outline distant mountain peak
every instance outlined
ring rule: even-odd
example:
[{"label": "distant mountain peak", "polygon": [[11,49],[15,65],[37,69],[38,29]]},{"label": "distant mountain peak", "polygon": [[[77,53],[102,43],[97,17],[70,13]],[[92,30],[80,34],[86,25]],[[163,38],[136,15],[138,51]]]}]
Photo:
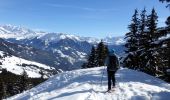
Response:
[{"label": "distant mountain peak", "polygon": [[18,32],[22,34],[28,33],[27,34],[33,33],[36,34],[33,30],[23,27],[19,26],[15,26],[8,24],[4,25],[0,25],[0,27],[5,29],[12,33],[17,33]]},{"label": "distant mountain peak", "polygon": [[17,40],[22,39],[35,37],[37,35],[36,32],[30,29],[24,27],[18,26],[14,26],[9,24],[7,25],[0,25],[0,35],[1,33],[0,38],[6,38],[4,39],[12,38],[16,38]]}]

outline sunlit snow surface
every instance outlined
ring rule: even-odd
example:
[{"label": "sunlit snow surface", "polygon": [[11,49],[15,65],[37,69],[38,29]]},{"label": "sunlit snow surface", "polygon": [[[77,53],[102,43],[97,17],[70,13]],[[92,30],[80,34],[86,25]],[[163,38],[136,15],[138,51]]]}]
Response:
[{"label": "sunlit snow surface", "polygon": [[155,78],[146,74],[128,69],[119,69],[116,74],[116,79],[117,81],[115,91],[111,93],[104,93],[107,89],[107,75],[106,70],[105,70],[102,83],[101,85],[101,82],[103,67],[99,67],[101,68],[83,69],[60,73],[60,74],[56,75],[45,82],[30,90],[7,99],[10,100],[28,100],[26,99],[35,100],[66,100],[168,100],[170,97],[170,85],[167,83],[161,80]]},{"label": "sunlit snow surface", "polygon": [[[27,73],[28,75],[28,77],[30,77],[34,78],[41,77],[40,71],[41,69],[54,70],[55,68],[39,63],[32,61],[27,60],[11,55],[10,57],[9,55],[5,56],[3,51],[0,51],[0,58],[1,56],[0,61],[1,63],[0,68],[6,69],[6,70],[18,75],[21,75],[23,72],[24,69]],[[25,64],[27,65],[24,67],[20,66],[22,65]],[[46,76],[46,75],[43,77],[46,78],[50,76]],[[45,70],[44,73],[45,74],[47,74],[47,73]],[[35,67],[36,66],[38,67]]]}]

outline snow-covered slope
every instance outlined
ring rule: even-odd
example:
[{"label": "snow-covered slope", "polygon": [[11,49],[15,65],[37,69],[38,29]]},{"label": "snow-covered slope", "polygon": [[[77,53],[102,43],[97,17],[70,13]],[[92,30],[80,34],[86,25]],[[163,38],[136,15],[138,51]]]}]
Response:
[{"label": "snow-covered slope", "polygon": [[144,73],[135,71],[128,69],[119,69],[116,74],[116,79],[117,81],[115,91],[111,93],[104,93],[107,89],[107,77],[106,70],[105,70],[103,78],[102,84],[101,86],[101,81],[103,68],[99,67],[101,68],[84,69],[65,72],[56,75],[45,82],[30,90],[26,91],[23,93],[17,95],[7,99],[10,100],[45,100],[76,100],[168,100],[170,97],[170,84],[155,78]]},{"label": "snow-covered slope", "polygon": [[52,76],[54,75],[52,74],[56,72],[55,68],[42,64],[36,62],[30,61],[17,57],[5,52],[1,51],[0,52],[0,69],[6,69],[6,70],[15,74],[20,75],[22,74],[25,69],[26,73],[27,71],[28,77],[36,78],[41,77],[41,76],[40,72],[44,74],[44,76],[42,77],[47,78]]},{"label": "snow-covered slope", "polygon": [[49,66],[55,67],[57,71],[59,68],[57,66],[57,64],[56,64],[58,60],[54,54],[53,53],[38,49],[34,48],[31,46],[24,45],[10,42],[4,40],[0,38],[0,51],[2,51],[11,55],[22,58],[26,59],[26,60],[38,62]]}]

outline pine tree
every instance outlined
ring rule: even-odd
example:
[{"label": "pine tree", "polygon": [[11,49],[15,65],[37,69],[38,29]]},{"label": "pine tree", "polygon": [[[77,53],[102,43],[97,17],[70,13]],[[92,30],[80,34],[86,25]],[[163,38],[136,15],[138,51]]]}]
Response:
[{"label": "pine tree", "polygon": [[8,97],[9,96],[7,92],[7,86],[3,81],[2,83],[2,99],[4,99]]},{"label": "pine tree", "polygon": [[105,46],[102,40],[98,45],[97,48],[97,60],[98,66],[104,66],[105,60],[107,55],[108,49],[106,45]]},{"label": "pine tree", "polygon": [[[165,22],[167,26],[166,31],[167,29],[167,35],[170,35],[170,16],[169,16],[166,21],[167,22]],[[167,51],[166,55],[170,55],[170,38],[166,40],[167,42]],[[170,69],[170,56],[166,57],[168,58],[167,61],[168,59],[168,64],[169,68],[167,69]]]},{"label": "pine tree", "polygon": [[157,50],[155,49],[158,48],[156,44],[154,43],[158,40],[159,36],[157,32],[157,23],[158,19],[157,21],[158,18],[157,13],[156,13],[154,8],[153,8],[151,13],[147,18],[147,28],[148,34],[147,32],[147,37],[146,37],[148,41],[145,44],[145,57],[147,61],[146,64],[146,69],[145,69],[147,73],[152,75],[155,76],[156,74],[157,69],[158,71],[158,64],[160,60],[159,57],[160,56]]},{"label": "pine tree", "polygon": [[94,46],[92,46],[91,52],[89,58],[88,59],[87,68],[97,67],[97,54],[96,50]]},{"label": "pine tree", "polygon": [[[167,28],[166,31],[167,29],[167,34],[170,34],[170,16],[169,16],[166,21],[165,24],[166,22]],[[170,39],[168,39],[167,42],[167,55],[170,55]],[[170,0],[160,0],[158,1],[165,2],[168,4],[167,7],[170,7]],[[168,56],[168,64],[170,70],[170,56]]]},{"label": "pine tree", "polygon": [[18,80],[12,84],[12,95],[18,94],[19,93],[23,91],[20,91],[20,82],[19,84]]},{"label": "pine tree", "polygon": [[[167,47],[163,49],[163,52],[164,62],[162,63],[166,64],[164,66],[164,71],[165,75],[167,73],[166,70],[166,69],[170,69],[170,55],[169,57],[170,53],[170,38],[169,38],[167,39],[166,39],[163,45],[166,45]],[[170,34],[170,16],[169,16],[166,21],[166,26],[167,24],[166,30],[167,32],[165,33]],[[170,9],[170,0],[158,0],[162,2],[162,3],[165,2],[167,3],[167,7],[166,5],[167,9],[169,7]],[[169,77],[169,83],[170,81],[170,75]]]},{"label": "pine tree", "polygon": [[157,32],[157,27],[158,17],[156,12],[154,8],[153,8],[150,15],[148,16],[147,20],[147,24],[149,35],[148,33],[149,38],[148,36],[149,42],[153,42],[157,40],[158,38],[158,36],[156,32]]},{"label": "pine tree", "polygon": [[24,70],[21,76],[20,81],[20,90],[21,92],[27,90],[28,88],[28,82],[29,84],[28,80],[28,76],[25,70]]},{"label": "pine tree", "polygon": [[[165,38],[157,41],[161,41],[159,43],[160,45],[159,52],[161,59],[162,66],[160,67],[159,68],[162,73],[161,76],[164,76],[162,77],[166,78],[166,72],[167,74],[166,70],[170,68],[170,67],[168,68],[170,60],[168,59],[170,59],[169,54],[170,56],[170,38],[167,37],[168,38]],[[170,17],[168,17],[165,23],[166,23],[167,26],[163,28],[161,28],[159,32],[161,34],[160,38],[162,36],[166,37],[165,36],[170,35]]]},{"label": "pine tree", "polygon": [[90,68],[100,66],[104,66],[106,56],[107,56],[108,49],[106,45],[105,46],[102,40],[97,46],[97,47],[96,49],[93,45],[91,51],[91,52],[88,58],[87,62],[82,65],[82,68]]},{"label": "pine tree", "polygon": [[[168,41],[167,48],[168,50],[167,55],[170,55],[170,38]],[[170,69],[170,56],[168,56],[168,69]]]},{"label": "pine tree", "polygon": [[144,55],[143,55],[145,51],[145,43],[147,42],[147,38],[145,37],[147,37],[146,26],[147,22],[147,18],[145,17],[147,17],[145,8],[144,8],[140,15],[140,17],[139,22],[140,20],[139,26],[139,30],[138,28],[139,32],[138,37],[139,41],[138,39],[139,43],[138,46],[139,44],[139,49],[137,53],[139,58],[139,70],[144,71],[144,67],[146,64],[145,63],[146,61]]},{"label": "pine tree", "polygon": [[139,33],[138,32],[139,22],[138,15],[138,11],[139,10],[135,9],[135,12],[133,16],[132,17],[132,22],[128,27],[130,31],[131,32],[126,33],[125,37],[126,41],[125,48],[126,46],[126,48],[125,52],[127,56],[126,57],[123,62],[124,62],[124,66],[134,69],[138,69],[137,68],[139,64],[139,62],[137,61],[140,61],[136,59],[138,59],[137,52],[139,43],[138,38]]}]

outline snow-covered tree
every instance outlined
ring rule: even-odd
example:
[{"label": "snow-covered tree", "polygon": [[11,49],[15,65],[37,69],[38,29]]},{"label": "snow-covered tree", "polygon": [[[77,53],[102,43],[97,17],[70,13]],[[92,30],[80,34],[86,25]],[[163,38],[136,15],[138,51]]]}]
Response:
[{"label": "snow-covered tree", "polygon": [[143,71],[154,76],[158,75],[159,74],[163,72],[161,71],[164,63],[162,62],[165,61],[161,55],[162,53],[163,55],[163,51],[160,44],[158,43],[158,39],[163,35],[166,33],[163,30],[164,34],[158,31],[157,24],[158,20],[158,18],[157,14],[153,8],[151,14],[147,16],[146,14],[146,10],[145,9],[141,12],[140,17],[139,19],[138,16],[138,12],[136,9],[134,14],[132,17],[132,21],[128,28],[129,28],[130,32],[127,33],[125,38],[126,40],[126,45],[125,43],[126,51],[125,50],[126,54],[127,55],[124,60],[124,66],[132,69],[139,70]]},{"label": "snow-covered tree", "polygon": [[158,32],[157,31],[157,24],[158,20],[157,20],[158,18],[157,13],[156,13],[154,8],[153,8],[150,15],[147,18],[147,32],[148,30],[147,36],[147,40],[148,40],[145,44],[145,53],[144,51],[145,55],[144,53],[147,62],[146,63],[146,67],[145,72],[147,72],[147,73],[152,75],[155,76],[159,66],[160,62],[160,58],[159,58],[160,56],[157,50],[157,48],[160,48],[154,43],[158,40],[159,36]]},{"label": "snow-covered tree", "polygon": [[143,54],[144,54],[145,50],[145,44],[148,40],[147,39],[146,24],[147,26],[147,17],[145,8],[144,8],[140,15],[140,17],[139,21],[140,21],[139,25],[139,29],[138,33],[139,31],[138,37],[139,45],[138,43],[139,47],[138,46],[139,50],[137,52],[139,59],[139,70],[144,71],[145,64],[146,60]]},{"label": "snow-covered tree", "polygon": [[139,10],[135,9],[135,12],[133,16],[132,17],[131,23],[128,27],[130,31],[131,32],[126,33],[125,37],[126,41],[125,48],[126,46],[126,48],[125,52],[127,56],[126,57],[124,61],[124,66],[134,69],[138,69],[137,68],[139,64],[138,65],[139,61],[138,63],[139,59],[138,61],[137,51],[139,48],[138,49],[139,44],[138,37],[139,33],[138,32],[139,24],[138,11]]},{"label": "snow-covered tree", "polygon": [[158,17],[156,12],[154,8],[153,8],[150,15],[148,16],[147,21],[148,37],[149,41],[149,42],[153,42],[157,40],[158,38],[157,31],[157,27]]},{"label": "snow-covered tree", "polygon": [[169,16],[166,21],[167,22],[165,22],[167,26],[166,27],[166,34],[167,38],[164,40],[164,44],[162,45],[165,45],[165,50],[164,48],[165,52],[164,50],[165,54],[164,52],[165,58],[165,60],[169,62],[167,62],[168,69],[170,69],[170,55],[169,57],[170,53],[170,36],[169,38],[170,34],[170,16]]},{"label": "snow-covered tree", "polygon": [[[166,23],[167,25],[167,34],[170,35],[170,15],[167,19]],[[168,54],[169,56],[170,54],[170,37],[167,41]],[[168,58],[168,64],[170,70],[170,55]]]}]

